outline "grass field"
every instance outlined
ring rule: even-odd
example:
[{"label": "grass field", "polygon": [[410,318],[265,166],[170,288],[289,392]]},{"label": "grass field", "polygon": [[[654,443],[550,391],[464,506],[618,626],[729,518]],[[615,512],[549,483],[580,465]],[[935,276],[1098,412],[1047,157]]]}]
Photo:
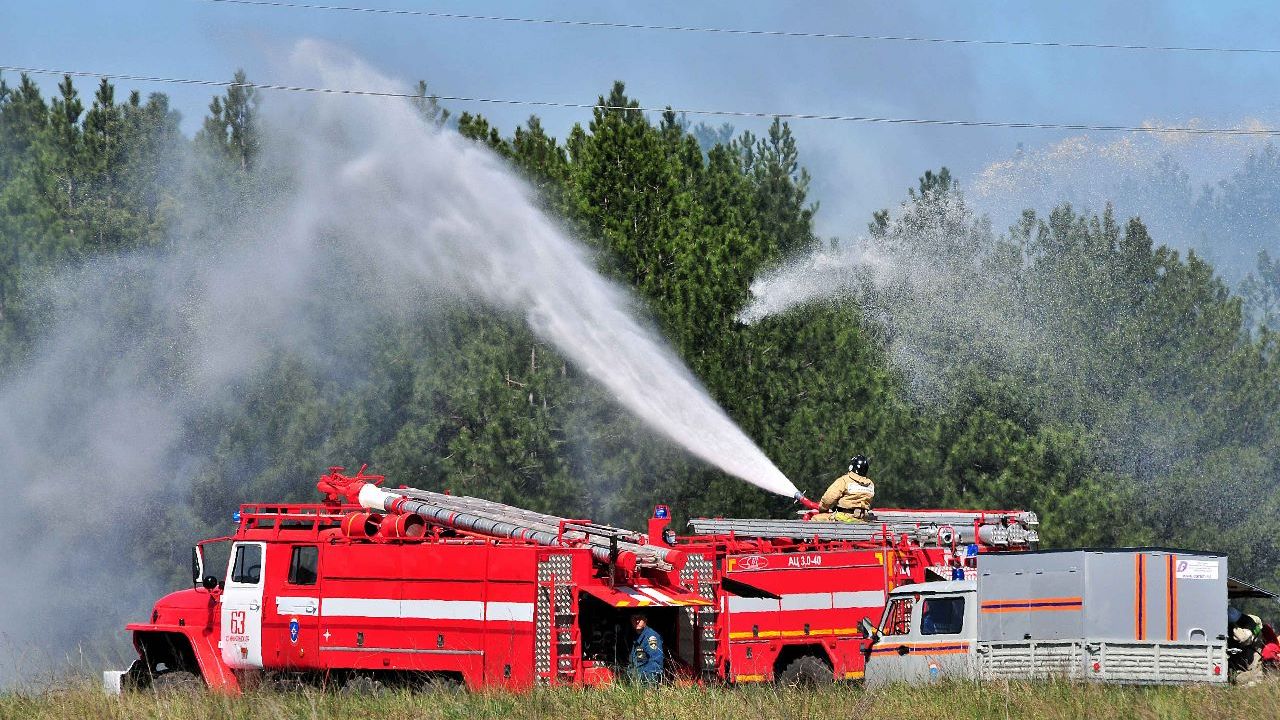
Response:
[{"label": "grass field", "polygon": [[724,718],[773,718],[791,720],[824,718],[952,720],[962,718],[1021,718],[1043,720],[1066,718],[1214,719],[1219,718],[1248,718],[1258,720],[1280,717],[1280,683],[1269,683],[1251,688],[1223,687],[1140,688],[1063,683],[955,684],[918,687],[902,686],[871,690],[848,684],[814,691],[776,689],[772,687],[714,688],[667,687],[649,690],[626,686],[595,690],[552,690],[518,694],[502,692],[476,693],[445,689],[422,692],[394,692],[364,696],[311,690],[291,693],[254,693],[236,699],[211,695],[161,696],[138,693],[115,698],[89,688],[0,695],[0,719],[65,718],[140,718],[198,720],[209,718],[295,718],[405,720],[413,718],[499,718],[509,720],[598,718],[636,720],[708,720]]}]

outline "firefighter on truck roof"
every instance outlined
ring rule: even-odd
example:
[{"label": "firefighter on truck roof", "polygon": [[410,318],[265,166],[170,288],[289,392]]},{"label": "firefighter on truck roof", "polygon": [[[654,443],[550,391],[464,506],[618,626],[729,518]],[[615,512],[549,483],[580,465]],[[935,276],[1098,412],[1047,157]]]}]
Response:
[{"label": "firefighter on truck roof", "polygon": [[810,519],[819,521],[867,522],[875,489],[874,483],[866,475],[869,470],[869,459],[861,454],[849,459],[848,472],[835,480],[820,499],[819,505],[821,512]]},{"label": "firefighter on truck roof", "polygon": [[662,680],[664,655],[663,642],[660,635],[647,625],[647,618],[643,613],[631,614],[632,627],[637,634],[630,656],[631,670],[635,679],[643,684],[656,685]]}]

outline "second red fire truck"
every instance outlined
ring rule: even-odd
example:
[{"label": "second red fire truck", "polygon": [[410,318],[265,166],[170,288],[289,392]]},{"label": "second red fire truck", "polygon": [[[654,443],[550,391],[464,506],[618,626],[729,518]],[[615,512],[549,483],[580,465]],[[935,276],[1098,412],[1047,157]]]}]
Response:
[{"label": "second red fire truck", "polygon": [[271,676],[340,684],[444,678],[475,688],[605,684],[624,671],[632,638],[628,617],[639,610],[666,641],[668,673],[679,681],[822,683],[863,677],[863,618],[879,619],[889,591],[901,584],[972,577],[974,557],[983,551],[1033,548],[1038,539],[1034,514],[1021,511],[876,510],[874,522],[863,524],[747,519],[699,519],[689,522],[693,533],[677,538],[670,533],[668,508],[659,505],[645,533],[528,511],[499,503],[408,488],[383,489],[381,477],[332,469],[317,484],[325,499],[315,504],[252,504],[241,506],[234,535],[202,542],[192,551],[192,586],[158,600],[148,621],[129,625],[139,658],[126,673],[107,673],[117,686],[139,687],[190,684],[236,693],[244,683]]}]

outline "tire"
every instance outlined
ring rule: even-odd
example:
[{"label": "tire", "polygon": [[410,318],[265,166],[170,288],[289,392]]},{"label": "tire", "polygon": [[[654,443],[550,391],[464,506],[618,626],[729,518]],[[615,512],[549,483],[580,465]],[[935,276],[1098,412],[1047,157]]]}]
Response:
[{"label": "tire", "polygon": [[134,661],[121,679],[121,688],[122,692],[136,692],[148,689],[150,688],[152,676],[144,662],[140,659]]},{"label": "tire", "polygon": [[794,660],[778,675],[777,682],[780,686],[791,687],[812,687],[829,685],[834,682],[833,670],[821,659],[812,655],[805,655]]},{"label": "tire", "polygon": [[159,694],[193,695],[203,692],[206,688],[204,681],[196,674],[185,671],[171,671],[152,677],[150,685],[152,690]]},{"label": "tire", "polygon": [[353,675],[346,680],[339,693],[346,695],[355,695],[374,696],[386,694],[387,690],[383,683],[376,679],[367,675]]}]

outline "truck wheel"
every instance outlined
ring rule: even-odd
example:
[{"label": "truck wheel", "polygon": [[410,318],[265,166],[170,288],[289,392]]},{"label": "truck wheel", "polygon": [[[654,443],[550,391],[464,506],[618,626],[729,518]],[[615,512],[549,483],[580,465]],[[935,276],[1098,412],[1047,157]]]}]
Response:
[{"label": "truck wheel", "polygon": [[150,687],[152,676],[144,662],[140,659],[134,661],[121,679],[121,690],[131,692],[144,690]]},{"label": "truck wheel", "polygon": [[367,675],[354,675],[346,680],[341,689],[341,694],[348,695],[381,695],[387,692],[386,688],[383,683],[376,679]]},{"label": "truck wheel", "polygon": [[152,677],[150,685],[152,690],[157,693],[166,694],[179,694],[184,695],[197,694],[205,690],[205,684],[201,678],[193,673],[184,671],[171,671]]},{"label": "truck wheel", "polygon": [[806,655],[793,660],[776,679],[779,685],[790,687],[811,687],[831,684],[834,680],[832,669],[820,658],[810,655]]}]

